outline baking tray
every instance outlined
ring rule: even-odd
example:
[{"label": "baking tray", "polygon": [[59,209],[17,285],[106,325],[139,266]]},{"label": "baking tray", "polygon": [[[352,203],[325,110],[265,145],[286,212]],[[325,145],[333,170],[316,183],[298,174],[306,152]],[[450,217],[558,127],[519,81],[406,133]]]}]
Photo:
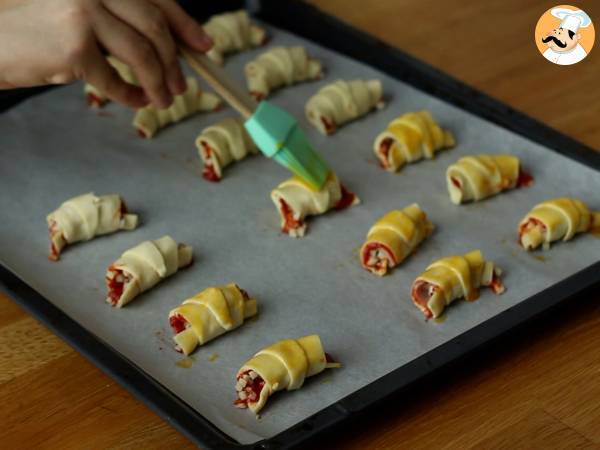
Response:
[{"label": "baking tray", "polygon": [[[310,221],[309,235],[298,241],[277,234],[277,218],[267,192],[287,175],[263,158],[252,158],[227,170],[221,185],[211,185],[199,179],[200,167],[191,142],[198,130],[232,112],[200,116],[163,132],[153,141],[136,140],[129,127],[130,113],[113,104],[98,115],[83,108],[80,86],[68,86],[33,98],[10,111],[0,120],[2,210],[17,212],[6,217],[0,230],[3,289],[195,442],[209,448],[241,446],[263,448],[296,446],[353,416],[467,352],[600,281],[600,241],[588,236],[554,247],[543,262],[520,250],[514,241],[515,224],[536,201],[555,195],[579,195],[598,206],[600,158],[593,151],[461,84],[406,55],[352,29],[302,3],[262,1],[256,11],[261,20],[295,32],[295,38],[273,28],[273,45],[300,42],[299,35],[323,46],[307,45],[311,52],[323,60],[330,73],[325,80],[279,91],[272,99],[301,117],[305,97],[338,76],[382,78],[389,101],[387,108],[340,130],[334,137],[322,137],[301,120],[310,137],[332,163],[346,184],[363,198],[363,206]],[[278,394],[270,402],[261,421],[231,407],[234,371],[255,351],[279,338],[319,332],[327,350],[337,356],[346,367],[311,378],[300,392]],[[234,280],[258,297],[262,307],[259,319],[197,351],[192,369],[176,368],[180,356],[169,350],[166,315],[172,306],[205,286]],[[505,270],[508,293],[498,298],[486,292],[478,303],[453,305],[444,324],[425,324],[409,299],[410,282],[433,258],[479,246]],[[67,249],[60,264],[47,263],[43,215],[71,195],[89,190],[121,192],[144,224],[134,233],[121,233]],[[167,233],[196,247],[199,263],[169,280],[119,312],[102,304],[104,268],[125,249],[143,239]],[[360,269],[355,252],[372,222],[385,211],[418,200],[438,226],[438,232],[398,270],[382,281]],[[397,113],[428,107],[443,124],[457,133],[459,147],[441,154],[438,161],[409,166],[396,176],[377,168],[370,150],[372,139]],[[444,167],[462,155],[482,151],[515,151],[538,178],[533,188],[511,192],[478,204],[459,207],[450,206],[443,180]],[[226,68],[239,77],[242,65],[262,49],[232,57]],[[222,400],[216,402],[192,396],[208,379]],[[511,226],[492,234],[488,227],[503,219]],[[326,50],[324,46],[370,65],[358,64]],[[465,249],[464,234],[471,234],[472,245]],[[209,355],[220,355],[216,362],[208,363]],[[132,327],[122,335],[114,328]],[[128,161],[129,173],[118,171]],[[65,160],[76,162],[66,169]],[[278,254],[275,263],[266,258]],[[385,346],[384,355],[374,350]]]}]

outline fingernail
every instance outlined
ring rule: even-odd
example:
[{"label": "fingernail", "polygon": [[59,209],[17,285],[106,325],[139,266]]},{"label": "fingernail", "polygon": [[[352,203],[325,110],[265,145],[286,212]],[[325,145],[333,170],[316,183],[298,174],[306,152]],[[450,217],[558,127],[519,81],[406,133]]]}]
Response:
[{"label": "fingernail", "polygon": [[173,76],[169,82],[169,88],[172,95],[180,95],[184,93],[187,89],[187,85],[185,79],[181,73],[181,72],[177,71]]},{"label": "fingernail", "polygon": [[196,44],[204,50],[206,51],[213,47],[214,43],[214,42],[211,37],[204,33],[202,33],[197,35],[195,39]]}]

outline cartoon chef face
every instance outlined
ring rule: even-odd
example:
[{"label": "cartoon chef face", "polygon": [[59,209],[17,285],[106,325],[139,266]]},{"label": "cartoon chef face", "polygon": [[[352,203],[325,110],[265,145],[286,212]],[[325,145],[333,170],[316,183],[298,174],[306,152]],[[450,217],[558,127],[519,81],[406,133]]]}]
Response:
[{"label": "cartoon chef face", "polygon": [[577,44],[581,38],[581,34],[577,34],[572,30],[559,27],[548,32],[545,37],[542,38],[542,42],[554,51],[561,53],[570,51],[577,46]]}]

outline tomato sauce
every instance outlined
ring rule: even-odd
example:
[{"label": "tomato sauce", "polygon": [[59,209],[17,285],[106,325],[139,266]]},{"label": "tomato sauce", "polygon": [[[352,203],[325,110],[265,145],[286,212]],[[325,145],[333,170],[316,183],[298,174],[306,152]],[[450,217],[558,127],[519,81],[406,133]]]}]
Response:
[{"label": "tomato sauce", "polygon": [[122,271],[118,269],[113,268],[109,268],[109,271],[114,272],[115,276],[111,279],[107,278],[106,279],[108,290],[108,296],[112,304],[116,304],[122,295],[124,288],[124,282],[120,282],[116,281],[117,275],[121,274],[122,276]]},{"label": "tomato sauce", "polygon": [[206,155],[206,159],[202,175],[204,179],[208,181],[215,182],[219,182],[221,177],[217,174],[211,161],[213,155],[213,151],[211,147],[205,142],[200,142]]},{"label": "tomato sauce", "polygon": [[289,205],[282,199],[280,199],[281,211],[285,221],[282,230],[287,233],[291,230],[296,229],[302,226],[302,222],[297,220],[293,216],[293,212]]},{"label": "tomato sauce", "polygon": [[518,178],[517,181],[517,187],[528,187],[532,185],[534,181],[534,180],[533,176],[521,168],[519,172]]},{"label": "tomato sauce", "polygon": [[426,318],[429,319],[433,317],[433,314],[427,305],[430,298],[430,289],[432,292],[439,288],[438,286],[434,286],[427,282],[423,281],[418,281],[414,286],[412,292],[412,297],[413,301],[423,312]]},{"label": "tomato sauce", "polygon": [[334,122],[329,121],[326,117],[322,116],[321,117],[321,121],[328,135],[334,133],[336,130],[336,126]]},{"label": "tomato sauce", "polygon": [[[395,265],[396,263],[393,253],[388,247],[381,243],[377,242],[372,242],[368,244],[363,248],[362,260],[364,266],[368,266],[368,260],[369,262],[371,252],[380,249],[382,249],[388,253],[392,259],[392,264]],[[378,261],[374,267],[377,270],[381,269],[382,261]]]},{"label": "tomato sauce", "polygon": [[334,208],[337,209],[343,209],[347,208],[351,206],[355,200],[356,196],[345,188],[343,185],[340,186],[341,190],[341,197],[340,201],[336,204]]},{"label": "tomato sauce", "polygon": [[388,137],[383,140],[380,145],[380,153],[382,157],[381,159],[380,157],[380,163],[383,168],[386,169],[389,167],[389,154],[391,147],[393,143],[393,139]]},{"label": "tomato sauce", "polygon": [[[265,382],[259,375],[255,379],[249,378],[248,379],[247,383],[243,389],[247,396],[244,400],[238,398],[238,399],[234,401],[234,405],[246,405],[249,403],[254,403],[258,401],[263,388],[264,388]],[[249,370],[242,373],[238,376],[238,380],[240,379],[245,375],[249,374]]]},{"label": "tomato sauce", "polygon": [[178,334],[186,329],[186,326],[187,322],[184,317],[179,314],[176,314],[169,318],[170,325],[173,330],[174,334]]}]

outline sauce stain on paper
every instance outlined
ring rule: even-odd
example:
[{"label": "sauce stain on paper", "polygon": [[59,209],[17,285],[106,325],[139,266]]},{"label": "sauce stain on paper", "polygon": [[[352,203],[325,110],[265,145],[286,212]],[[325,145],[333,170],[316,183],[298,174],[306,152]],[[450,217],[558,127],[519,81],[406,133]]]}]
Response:
[{"label": "sauce stain on paper", "polygon": [[219,355],[216,353],[214,353],[209,356],[208,361],[211,362],[211,363],[216,361],[217,359],[218,361]]},{"label": "sauce stain on paper", "polygon": [[176,362],[176,366],[180,367],[181,368],[187,368],[185,369],[191,368],[194,362],[194,359],[191,357],[186,357]]}]

